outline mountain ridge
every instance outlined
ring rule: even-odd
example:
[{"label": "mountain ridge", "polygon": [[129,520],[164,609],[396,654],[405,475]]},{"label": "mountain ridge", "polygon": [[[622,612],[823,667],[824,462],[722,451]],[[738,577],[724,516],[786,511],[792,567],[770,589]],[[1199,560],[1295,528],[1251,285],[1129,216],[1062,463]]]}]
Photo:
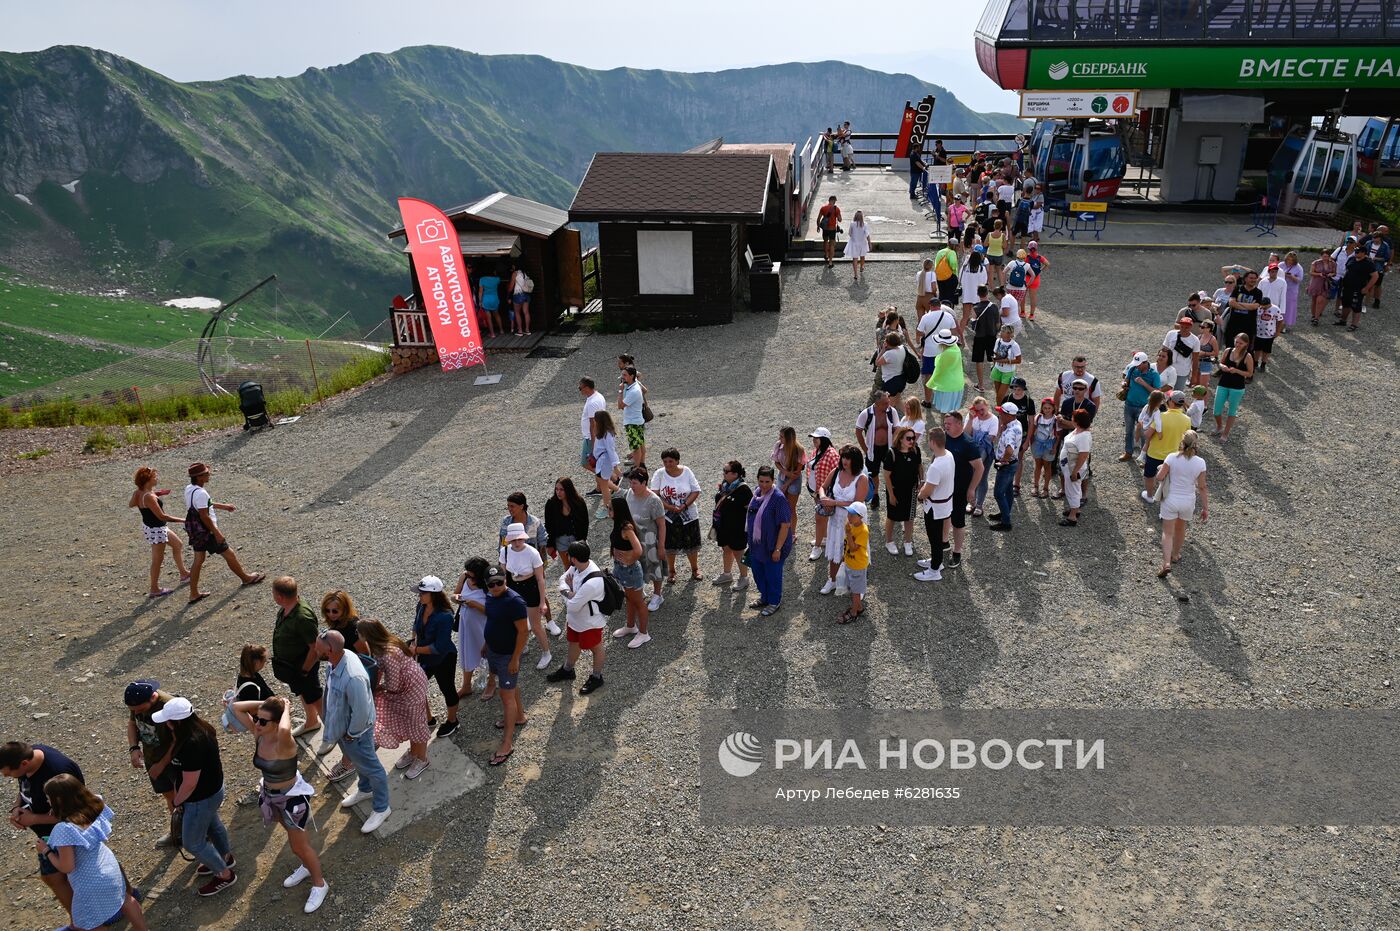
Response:
[{"label": "mountain ridge", "polygon": [[943,89],[908,75],[890,75],[838,62],[790,63],[708,72],[623,68],[600,71],[532,55],[487,56],[442,46],[412,46],[282,78],[235,76],[217,81],[177,82],[113,53],[76,46],[57,46],[37,53],[0,53],[0,262],[43,280],[115,283],[148,293],[196,293],[225,298],[270,271],[279,272],[288,300],[328,322],[348,313],[359,331],[382,320],[387,298],[404,286],[404,260],[383,238],[396,221],[393,198],[407,193],[445,205],[466,203],[498,189],[566,207],[595,150],[681,150],[718,135],[734,142],[801,141],[837,119],[892,130],[903,100],[936,94],[935,132],[996,132],[1024,126],[1011,116],[974,114]]}]

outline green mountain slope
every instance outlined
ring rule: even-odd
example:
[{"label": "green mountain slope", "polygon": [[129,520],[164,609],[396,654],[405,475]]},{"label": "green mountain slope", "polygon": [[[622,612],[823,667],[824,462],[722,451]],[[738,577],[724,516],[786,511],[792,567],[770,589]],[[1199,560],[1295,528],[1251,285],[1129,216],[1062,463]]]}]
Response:
[{"label": "green mountain slope", "polygon": [[449,206],[501,189],[566,207],[591,155],[598,150],[681,150],[718,135],[734,142],[802,141],[824,126],[849,118],[857,129],[893,130],[904,101],[936,93],[935,132],[1006,132],[1022,127],[1010,116],[973,114],[945,91],[907,75],[889,75],[835,62],[781,65],[699,74],[623,69],[596,71],[532,56],[483,56],[442,47],[416,47],[277,80],[241,77],[182,85],[111,53],[76,47],[56,47],[38,53],[0,54],[0,263],[53,283],[128,287],[145,293],[231,296],[269,272],[278,273],[285,309],[326,325],[348,314],[337,331],[356,334],[382,321],[388,297],[404,288],[404,261],[382,237],[397,222],[393,198],[410,193]]}]

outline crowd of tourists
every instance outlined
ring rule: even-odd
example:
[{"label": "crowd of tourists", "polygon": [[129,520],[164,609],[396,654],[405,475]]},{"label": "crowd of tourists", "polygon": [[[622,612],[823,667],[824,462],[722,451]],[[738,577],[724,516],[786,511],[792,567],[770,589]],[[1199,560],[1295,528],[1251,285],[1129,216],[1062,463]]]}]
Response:
[{"label": "crowd of tourists", "polygon": [[[341,807],[371,806],[360,830],[371,835],[392,815],[391,771],[414,781],[430,768],[429,744],[458,732],[460,703],[472,697],[501,704],[492,767],[507,763],[528,717],[521,682],[531,648],[539,688],[576,683],[584,652],[589,658],[579,695],[601,690],[608,644],[644,649],[673,586],[704,581],[709,547],[720,550],[712,584],[734,594],[753,592],[749,608],[766,619],[784,608],[793,551],[820,565],[817,595],[842,597],[839,625],[859,621],[878,574],[898,573],[905,558],[917,583],[934,584],[965,564],[971,534],[1004,533],[1038,516],[1021,501],[1025,481],[1031,498],[1058,501],[1060,528],[1079,527],[1096,477],[1094,428],[1114,399],[1122,408],[1121,464],[1141,466],[1141,496],[1162,521],[1160,577],[1180,561],[1189,525],[1210,515],[1202,427],[1219,443],[1230,442],[1248,388],[1287,344],[1304,293],[1313,326],[1332,308],[1338,323],[1354,328],[1367,309],[1378,307],[1391,249],[1387,228],[1355,229],[1304,268],[1295,252],[1269,257],[1262,269],[1225,265],[1219,287],[1191,291],[1159,342],[1154,332],[1129,359],[1107,360],[1102,379],[1084,355],[1073,355],[1051,381],[1031,387],[1019,337],[1033,320],[1034,290],[1049,264],[1033,239],[1010,262],[994,263],[988,247],[999,226],[951,239],[915,273],[913,316],[887,306],[875,321],[872,400],[842,425],[784,425],[759,463],[731,460],[705,481],[667,444],[650,460],[652,413],[636,358],[619,355],[616,391],[582,377],[579,468],[590,477],[582,494],[571,475],[559,475],[540,504],[523,488],[505,498],[494,552],[469,556],[452,584],[433,574],[407,583],[403,631],[358,614],[351,592],[335,589],[308,603],[293,577],[273,578],[270,642],[243,645],[221,708],[203,708],[149,678],[123,688],[129,760],[163,799],[171,827],[157,846],[183,848],[194,858],[200,896],[215,895],[237,884],[238,865],[221,812],[225,789],[222,741],[251,739],[263,823],[283,828],[298,864],[282,885],[309,884],[305,912],[318,910],[330,889],[313,842],[310,801],[318,791],[301,771],[299,738],[318,756],[341,750],[328,782],[356,781]],[[10,824],[34,831],[40,878],[69,913],[72,928],[94,928],[123,917],[144,928],[139,897],[109,847],[114,811],[86,783],[75,749],[15,741],[0,746],[0,775],[19,781]],[[184,515],[168,513],[155,469],[137,469],[131,499],[150,550],[148,598],[170,596],[159,580],[168,553],[193,604],[203,599],[200,573],[209,554],[219,555],[244,587],[267,580],[244,567],[216,520],[235,505],[213,498],[210,466],[193,463],[183,495]],[[386,769],[378,751],[404,749]],[[187,554],[171,524],[182,524],[193,560]],[[1014,222],[1003,243],[1029,233]]]}]

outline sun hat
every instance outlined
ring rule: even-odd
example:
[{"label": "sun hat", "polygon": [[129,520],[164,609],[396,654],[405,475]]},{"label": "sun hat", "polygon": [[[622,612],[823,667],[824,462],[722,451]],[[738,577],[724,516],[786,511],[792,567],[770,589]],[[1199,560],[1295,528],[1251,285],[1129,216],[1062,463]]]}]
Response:
[{"label": "sun hat", "polygon": [[196,478],[202,475],[208,474],[210,470],[208,466],[201,462],[197,462],[190,465],[188,469],[188,474],[191,479]]},{"label": "sun hat", "polygon": [[1133,355],[1131,364],[1135,366],[1151,361],[1150,360],[1149,356],[1143,352],[1138,352]]},{"label": "sun hat", "polygon": [[809,434],[809,437],[814,438],[824,438],[830,440],[831,436],[830,430],[824,427],[820,427]]},{"label": "sun hat", "polygon": [[150,679],[132,681],[126,688],[124,694],[124,704],[130,707],[144,704],[152,700],[159,687],[159,681]]},{"label": "sun hat", "polygon": [[934,336],[934,341],[941,345],[952,345],[957,342],[957,338],[952,332],[950,328],[941,328]]},{"label": "sun hat", "polygon": [[165,723],[170,721],[181,720],[191,717],[193,713],[192,705],[188,700],[182,697],[175,697],[170,700],[160,709],[152,713],[151,720],[157,723]]},{"label": "sun hat", "polygon": [[421,593],[428,592],[444,592],[444,582],[438,577],[430,575],[422,578],[418,584],[413,587],[413,590]]},{"label": "sun hat", "polygon": [[1018,406],[1009,402],[1005,402],[997,409],[1003,413],[1012,416],[1019,416],[1020,410]]},{"label": "sun hat", "polygon": [[845,505],[847,513],[856,515],[863,519],[867,518],[867,509],[864,503],[858,501]]},{"label": "sun hat", "polygon": [[505,541],[508,543],[518,540],[525,540],[529,539],[529,535],[526,531],[523,524],[519,523],[512,523],[507,526],[505,537]]}]

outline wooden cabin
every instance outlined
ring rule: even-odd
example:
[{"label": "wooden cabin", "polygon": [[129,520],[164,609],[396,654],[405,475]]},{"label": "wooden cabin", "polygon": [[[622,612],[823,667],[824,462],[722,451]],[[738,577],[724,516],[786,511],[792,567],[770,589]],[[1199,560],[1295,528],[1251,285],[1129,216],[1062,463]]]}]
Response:
[{"label": "wooden cabin", "polygon": [[747,300],[749,229],[776,218],[781,224],[783,206],[777,194],[773,159],[769,154],[739,153],[722,156],[682,153],[599,153],[594,156],[568,214],[570,221],[597,223],[601,270],[600,295],[604,319],[632,326],[695,326],[728,323]]},{"label": "wooden cabin", "polygon": [[764,224],[748,227],[749,245],[755,253],[768,254],[775,261],[785,260],[790,242],[800,234],[800,203],[795,174],[795,146],[790,143],[725,143],[722,136],[689,150],[690,153],[723,155],[742,154],[767,154],[773,158],[775,190],[781,210],[768,212]]}]

